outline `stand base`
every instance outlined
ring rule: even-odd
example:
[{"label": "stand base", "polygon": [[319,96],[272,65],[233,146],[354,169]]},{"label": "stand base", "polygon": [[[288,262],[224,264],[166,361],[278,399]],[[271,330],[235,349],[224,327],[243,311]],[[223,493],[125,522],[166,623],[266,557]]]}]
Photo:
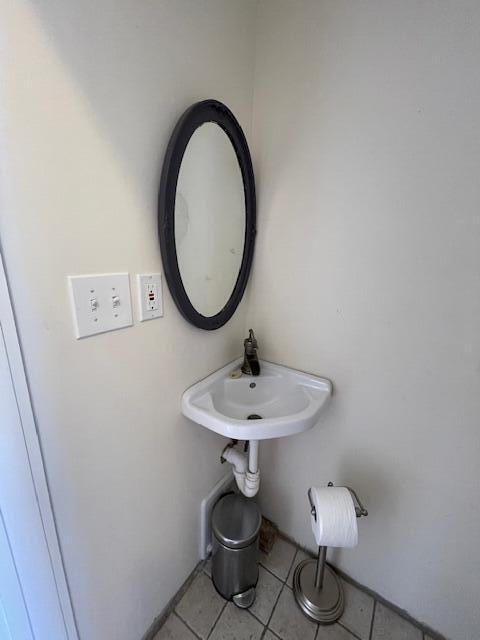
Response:
[{"label": "stand base", "polygon": [[305,560],[296,567],[293,578],[293,589],[296,601],[301,609],[307,617],[321,624],[332,624],[340,618],[344,609],[344,598],[343,589],[339,578],[329,566],[325,564],[322,589],[315,588],[316,560]]}]

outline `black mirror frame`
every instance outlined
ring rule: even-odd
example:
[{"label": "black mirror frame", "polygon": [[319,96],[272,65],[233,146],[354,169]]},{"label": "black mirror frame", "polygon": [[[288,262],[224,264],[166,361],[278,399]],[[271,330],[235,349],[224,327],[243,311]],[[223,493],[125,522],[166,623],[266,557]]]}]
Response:
[{"label": "black mirror frame", "polygon": [[[217,329],[225,324],[233,315],[243,296],[250,272],[252,263],[256,231],[256,202],[254,174],[249,149],[243,131],[231,111],[222,103],[216,100],[208,99],[194,104],[184,112],[174,129],[165,154],[158,197],[158,230],[163,267],[169,288],[177,307],[185,319],[197,327],[207,330]],[[175,202],[178,177],[185,150],[191,137],[197,128],[206,122],[214,122],[219,125],[229,138],[235,151],[242,175],[245,199],[245,233],[243,257],[235,285],[229,299],[223,308],[216,315],[208,317],[199,313],[192,304],[184,288],[178,264],[175,239]]]}]

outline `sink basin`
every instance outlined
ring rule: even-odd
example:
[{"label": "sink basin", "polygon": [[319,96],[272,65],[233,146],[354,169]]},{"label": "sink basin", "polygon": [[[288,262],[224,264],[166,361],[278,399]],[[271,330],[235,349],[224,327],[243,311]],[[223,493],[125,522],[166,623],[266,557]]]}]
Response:
[{"label": "sink basin", "polygon": [[211,430],[229,438],[241,440],[258,440],[288,436],[308,430],[316,424],[322,408],[332,393],[332,385],[329,380],[264,361],[260,361],[261,371],[259,376],[242,375],[241,377],[231,377],[232,373],[239,370],[244,358],[239,358],[187,389],[182,396],[182,413],[190,419]]}]

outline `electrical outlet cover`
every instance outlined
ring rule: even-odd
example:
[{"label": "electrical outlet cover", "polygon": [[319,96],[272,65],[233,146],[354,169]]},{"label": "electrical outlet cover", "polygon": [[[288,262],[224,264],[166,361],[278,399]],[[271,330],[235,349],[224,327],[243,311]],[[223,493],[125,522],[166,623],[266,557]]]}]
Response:
[{"label": "electrical outlet cover", "polygon": [[163,315],[162,278],[160,273],[152,274],[137,274],[137,281],[139,316],[140,321],[148,320],[164,316]]}]

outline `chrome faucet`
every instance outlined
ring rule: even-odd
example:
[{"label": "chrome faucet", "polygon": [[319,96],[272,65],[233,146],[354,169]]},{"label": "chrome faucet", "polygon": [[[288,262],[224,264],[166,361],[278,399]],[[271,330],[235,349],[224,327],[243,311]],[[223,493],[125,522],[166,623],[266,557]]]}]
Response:
[{"label": "chrome faucet", "polygon": [[252,329],[249,329],[249,337],[244,340],[244,361],[241,369],[243,373],[248,375],[257,376],[260,374],[260,366],[257,354],[258,344]]}]

